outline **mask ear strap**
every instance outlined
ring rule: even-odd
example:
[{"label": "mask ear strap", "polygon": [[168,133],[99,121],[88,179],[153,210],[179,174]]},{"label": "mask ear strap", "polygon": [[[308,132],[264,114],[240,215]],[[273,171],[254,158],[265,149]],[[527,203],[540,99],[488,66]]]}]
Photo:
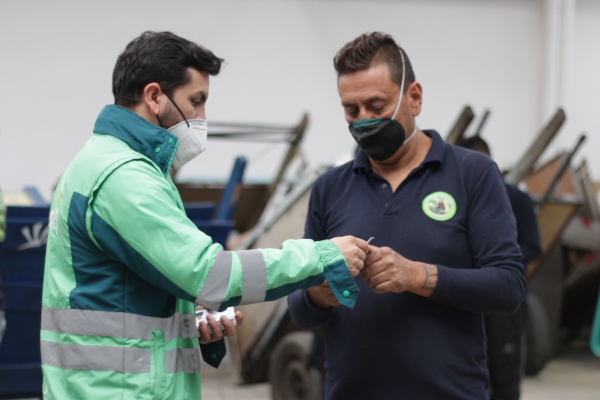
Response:
[{"label": "mask ear strap", "polygon": [[414,137],[418,130],[418,128],[415,124],[415,128],[414,130],[411,134],[403,143],[403,145],[407,143]]},{"label": "mask ear strap", "polygon": [[177,105],[171,98],[170,96],[165,93],[165,94],[167,97],[175,107],[180,113],[186,123],[188,127],[190,126],[188,121],[184,114],[183,113]]},{"label": "mask ear strap", "polygon": [[403,51],[399,49],[400,55],[401,55],[402,65],[402,78],[399,96],[396,108],[392,117],[392,119],[395,119],[397,113],[400,107],[402,99],[404,89],[405,75],[405,64],[403,55]]}]

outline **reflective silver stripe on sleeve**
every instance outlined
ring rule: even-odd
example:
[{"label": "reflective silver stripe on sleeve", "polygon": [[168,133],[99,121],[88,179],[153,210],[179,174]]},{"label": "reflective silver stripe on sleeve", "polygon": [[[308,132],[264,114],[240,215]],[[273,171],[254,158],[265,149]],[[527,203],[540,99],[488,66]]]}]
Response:
[{"label": "reflective silver stripe on sleeve", "polygon": [[240,259],[243,272],[243,292],[240,305],[257,303],[265,301],[267,286],[267,269],[262,252],[259,250],[245,250],[236,252]]},{"label": "reflective silver stripe on sleeve", "polygon": [[132,373],[151,373],[151,351],[137,348],[108,346],[68,345],[43,340],[40,342],[41,350],[41,363],[65,369],[82,370],[109,371]]},{"label": "reflective silver stripe on sleeve", "polygon": [[163,330],[166,342],[176,338],[198,338],[199,334],[195,326],[195,315],[176,313],[171,317],[167,318],[150,317],[141,315],[121,312],[114,312],[74,309],[55,309],[48,307],[42,307],[41,329],[54,332],[66,334],[118,337],[148,340],[152,340],[152,330]]},{"label": "reflective silver stripe on sleeve", "polygon": [[176,348],[166,352],[167,373],[176,373],[180,372],[189,373],[200,373],[200,350],[197,348]]},{"label": "reflective silver stripe on sleeve", "polygon": [[221,250],[217,255],[210,271],[196,300],[196,304],[202,305],[206,308],[217,310],[226,297],[231,273],[232,263],[232,255],[230,251]]}]

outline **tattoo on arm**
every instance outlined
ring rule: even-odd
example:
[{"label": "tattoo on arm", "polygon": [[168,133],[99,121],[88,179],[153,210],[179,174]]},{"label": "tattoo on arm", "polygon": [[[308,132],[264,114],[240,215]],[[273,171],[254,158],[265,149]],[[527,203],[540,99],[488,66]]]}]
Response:
[{"label": "tattoo on arm", "polygon": [[424,289],[433,291],[436,288],[438,280],[438,271],[436,265],[426,264],[422,263],[421,265],[425,273],[425,278],[424,283],[422,287]]}]

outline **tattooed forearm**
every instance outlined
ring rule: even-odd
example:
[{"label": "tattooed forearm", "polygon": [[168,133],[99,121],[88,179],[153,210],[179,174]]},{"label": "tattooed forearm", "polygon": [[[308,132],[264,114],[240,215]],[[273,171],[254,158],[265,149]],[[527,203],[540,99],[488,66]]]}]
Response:
[{"label": "tattooed forearm", "polygon": [[438,273],[437,266],[429,264],[422,263],[421,265],[425,273],[425,278],[424,283],[422,287],[424,289],[433,291],[436,288],[438,280]]}]

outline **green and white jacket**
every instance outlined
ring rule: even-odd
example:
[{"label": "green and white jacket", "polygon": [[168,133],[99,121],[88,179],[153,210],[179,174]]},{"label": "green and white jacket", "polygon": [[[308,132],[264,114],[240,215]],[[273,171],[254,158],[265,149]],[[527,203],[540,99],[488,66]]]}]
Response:
[{"label": "green and white jacket", "polygon": [[[200,399],[200,356],[197,330],[195,326],[194,303],[211,309],[274,300],[285,296],[295,290],[317,285],[327,278],[340,303],[353,308],[359,290],[349,272],[345,259],[331,241],[287,240],[280,248],[243,251],[226,251],[198,229],[186,216],[180,196],[168,173],[178,145],[178,139],[168,131],[119,106],[110,105],[102,111],[95,125],[94,134],[71,163],[60,180],[51,207],[42,301],[41,348],[45,398],[58,400],[81,399]],[[225,353],[224,342],[202,346],[202,356],[216,367]]]}]

